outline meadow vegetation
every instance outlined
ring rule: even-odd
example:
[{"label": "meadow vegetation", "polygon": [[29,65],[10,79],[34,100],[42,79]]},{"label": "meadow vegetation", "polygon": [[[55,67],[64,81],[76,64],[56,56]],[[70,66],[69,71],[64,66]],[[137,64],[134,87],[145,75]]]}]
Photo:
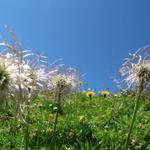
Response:
[{"label": "meadow vegetation", "polygon": [[35,53],[31,50],[24,50],[18,41],[14,32],[9,31],[13,41],[12,45],[4,39],[0,44],[1,48],[0,59],[0,149],[7,150],[22,150],[91,150],[128,150],[150,150],[150,105],[149,101],[150,97],[149,93],[150,89],[150,62],[149,47],[145,47],[130,55],[130,57],[125,59],[124,62],[119,70],[122,78],[120,84],[123,88],[123,92],[112,93],[106,90],[96,93],[93,91],[88,91],[82,92],[81,88],[84,84],[78,70],[64,65],[65,64],[50,63],[47,57]]},{"label": "meadow vegetation", "polygon": [[[128,131],[129,125],[134,109],[135,97],[131,95],[117,95],[110,97],[105,98],[99,95],[95,96],[91,99],[82,93],[71,94],[63,104],[62,108],[59,114],[57,126],[55,133],[55,139],[53,139],[54,133],[54,125],[56,114],[57,108],[55,102],[46,98],[42,95],[35,99],[33,101],[29,108],[29,119],[28,123],[29,141],[29,145],[30,149],[38,150],[42,147],[49,150],[50,149],[74,150],[78,149],[89,150],[110,149],[114,150],[114,149],[118,150],[122,149],[124,144],[126,135]],[[24,123],[20,118],[15,122],[14,110],[10,105],[5,113],[1,112],[0,123],[0,147],[5,150],[12,149],[24,149],[25,144],[23,138],[24,140],[24,130],[26,130]],[[150,149],[150,104],[148,100],[140,101],[140,106],[134,128],[133,133],[129,142],[129,149]]]}]

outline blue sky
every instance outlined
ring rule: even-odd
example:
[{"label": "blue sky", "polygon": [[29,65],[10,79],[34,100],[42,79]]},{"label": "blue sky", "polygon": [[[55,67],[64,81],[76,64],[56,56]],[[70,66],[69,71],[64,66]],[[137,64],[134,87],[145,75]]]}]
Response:
[{"label": "blue sky", "polygon": [[138,48],[150,44],[150,0],[1,0],[0,5],[1,5],[0,14],[0,34],[5,38],[7,38],[4,26],[5,25],[13,28],[17,34],[24,48],[30,48],[48,56],[51,61],[53,61],[59,58],[65,58],[62,62],[69,66],[79,69],[81,73],[86,73],[84,79],[90,88],[100,90],[108,88],[113,92],[117,89],[115,84],[113,83],[112,78],[116,78],[118,73],[118,68],[121,66],[123,58],[128,56],[128,52],[133,52]]}]

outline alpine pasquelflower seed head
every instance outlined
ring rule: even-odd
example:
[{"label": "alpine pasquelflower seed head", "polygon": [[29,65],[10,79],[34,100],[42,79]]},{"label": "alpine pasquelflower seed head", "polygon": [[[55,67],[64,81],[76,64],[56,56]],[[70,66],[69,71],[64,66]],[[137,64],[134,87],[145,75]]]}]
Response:
[{"label": "alpine pasquelflower seed head", "polygon": [[70,93],[70,92],[74,90],[74,85],[75,83],[73,82],[71,77],[69,76],[67,76],[63,74],[62,75],[58,74],[59,75],[56,75],[52,77],[51,78],[51,82],[52,88],[50,89],[54,90],[54,94],[55,93],[59,92],[65,96],[66,95]]},{"label": "alpine pasquelflower seed head", "polygon": [[10,78],[9,73],[7,69],[6,67],[5,69],[5,65],[4,67],[1,63],[0,66],[0,91],[2,91],[8,89],[10,82]]},{"label": "alpine pasquelflower seed head", "polygon": [[127,86],[128,89],[132,89],[137,90],[141,83],[141,81],[143,82],[142,85],[144,87],[142,87],[144,91],[148,90],[150,87],[150,50],[148,46],[138,50],[135,54],[130,54],[130,58],[126,58],[121,68],[120,69],[121,76],[124,78],[123,81]]},{"label": "alpine pasquelflower seed head", "polygon": [[55,70],[50,70],[48,73],[46,84],[47,89],[53,93],[56,93],[61,92],[63,95],[64,96],[70,93],[71,92],[76,91],[78,89],[79,85],[79,75],[78,75],[76,70],[72,68],[62,68],[62,65],[61,67],[57,67],[53,69]]},{"label": "alpine pasquelflower seed head", "polygon": [[43,89],[46,78],[45,66],[44,66],[42,61],[46,62],[43,59],[44,56],[42,56],[35,54],[30,50],[28,50],[16,49],[16,47],[7,43],[8,42],[4,42],[0,44],[0,45],[4,47],[5,51],[3,53],[5,54],[1,54],[1,58],[3,58],[2,62],[4,63],[9,73],[10,81],[9,88],[9,92],[13,93],[13,95],[16,95],[16,92],[24,91],[21,93],[24,93],[25,96],[31,95],[33,93],[38,93],[37,90],[39,91],[39,90]]}]

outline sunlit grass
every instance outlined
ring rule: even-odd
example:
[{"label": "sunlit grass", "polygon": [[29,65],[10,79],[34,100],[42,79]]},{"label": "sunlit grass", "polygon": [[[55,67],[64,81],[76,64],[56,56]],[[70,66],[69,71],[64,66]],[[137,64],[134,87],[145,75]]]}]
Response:
[{"label": "sunlit grass", "polygon": [[[124,83],[125,87],[119,92],[115,94],[105,90],[96,94],[96,91],[84,89],[84,83],[81,79],[82,75],[80,75],[78,70],[71,67],[67,67],[63,64],[49,66],[49,62],[46,56],[42,56],[38,54],[33,53],[32,50],[23,50],[20,45],[14,33],[11,30],[10,34],[13,40],[13,44],[10,44],[4,41],[0,44],[3,48],[4,53],[0,53],[0,100],[1,104],[0,111],[0,149],[23,149],[28,150],[32,149],[37,150],[41,149],[48,150],[58,149],[67,150],[91,150],[108,149],[112,150],[129,149],[150,149],[150,105],[148,100],[150,96],[149,94],[150,84],[150,58],[147,51],[149,47],[145,47],[139,50],[128,58],[126,58],[120,69],[120,73],[123,78],[120,84]],[[81,88],[85,92],[81,93]]]},{"label": "sunlit grass", "polygon": [[[108,148],[113,149],[121,149],[123,144],[124,144],[129,122],[133,113],[133,111],[135,100],[127,95],[128,96],[117,97],[105,98],[98,96],[93,97],[91,101],[86,95],[81,93],[73,100],[74,96],[70,97],[62,106],[63,112],[59,116],[56,131],[55,139],[55,143],[52,144],[55,149],[62,148],[83,149],[83,147],[89,147],[89,149],[104,149]],[[39,149],[43,146],[48,149],[51,147],[50,142],[52,139],[54,130],[53,128],[55,120],[55,109],[56,105],[53,101],[45,99],[43,96],[34,100],[30,107],[29,126],[29,145],[31,149]],[[23,136],[24,125],[21,120],[17,120],[17,126],[14,131],[12,126],[14,118],[13,114],[13,110],[10,106],[7,113],[7,117],[1,114],[0,123],[0,127],[1,131],[0,140],[1,138],[0,144],[3,149],[16,149],[25,146],[22,140]],[[132,148],[140,147],[145,148],[149,146],[149,141],[150,137],[149,135],[150,117],[149,119],[150,111],[150,106],[148,101],[145,101],[139,104],[141,105],[135,124],[135,127],[131,136],[131,140],[129,142],[129,147]],[[14,138],[14,133],[15,135],[16,138]]]}]

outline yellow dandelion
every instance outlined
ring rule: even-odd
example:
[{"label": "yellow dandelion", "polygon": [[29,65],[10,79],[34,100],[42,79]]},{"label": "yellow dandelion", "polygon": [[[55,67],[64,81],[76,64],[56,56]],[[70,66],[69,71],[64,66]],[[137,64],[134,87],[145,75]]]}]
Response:
[{"label": "yellow dandelion", "polygon": [[102,91],[100,92],[102,96],[103,95],[105,97],[111,94],[110,93],[109,91]]},{"label": "yellow dandelion", "polygon": [[83,82],[81,81],[78,83],[81,85],[83,85]]},{"label": "yellow dandelion", "polygon": [[91,100],[92,98],[95,94],[94,92],[90,91],[89,90],[86,94],[86,96],[90,98]]}]

